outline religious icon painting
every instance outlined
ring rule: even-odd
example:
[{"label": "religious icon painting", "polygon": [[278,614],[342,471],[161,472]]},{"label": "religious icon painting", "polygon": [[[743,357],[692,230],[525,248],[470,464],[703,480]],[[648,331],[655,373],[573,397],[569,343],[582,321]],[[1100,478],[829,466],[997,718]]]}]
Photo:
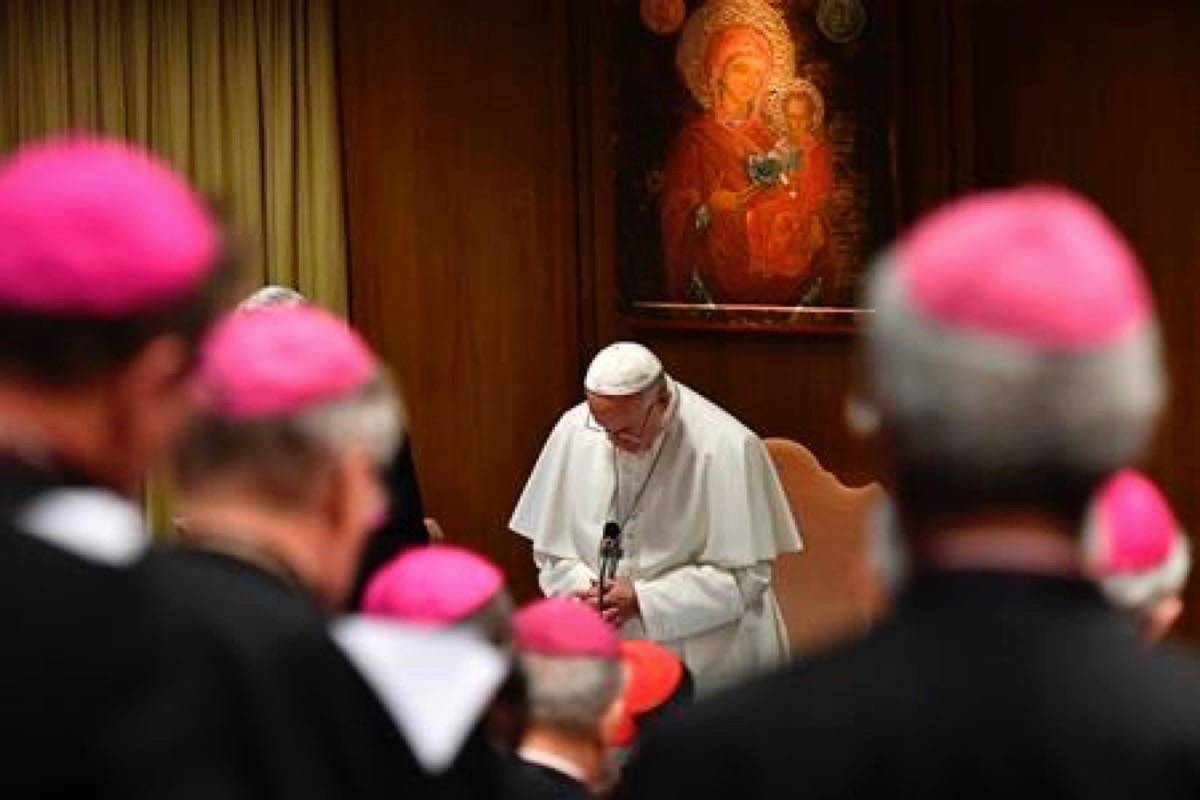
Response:
[{"label": "religious icon painting", "polygon": [[605,131],[596,136],[610,167],[613,249],[621,309],[636,322],[707,328],[794,331],[852,331],[861,317],[860,292],[870,257],[895,234],[894,117],[895,79],[895,0],[608,0]]}]

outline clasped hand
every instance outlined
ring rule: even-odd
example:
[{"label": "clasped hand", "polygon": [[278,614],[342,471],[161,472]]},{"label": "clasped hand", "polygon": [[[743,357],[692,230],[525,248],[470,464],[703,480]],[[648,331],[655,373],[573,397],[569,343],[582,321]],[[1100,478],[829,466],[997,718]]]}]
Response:
[{"label": "clasped hand", "polygon": [[[640,611],[636,591],[631,580],[626,577],[617,577],[607,587],[604,595],[602,614],[605,621],[618,628],[628,620],[638,615]],[[599,585],[594,579],[589,588],[576,594],[577,598],[595,607],[600,608]]]}]

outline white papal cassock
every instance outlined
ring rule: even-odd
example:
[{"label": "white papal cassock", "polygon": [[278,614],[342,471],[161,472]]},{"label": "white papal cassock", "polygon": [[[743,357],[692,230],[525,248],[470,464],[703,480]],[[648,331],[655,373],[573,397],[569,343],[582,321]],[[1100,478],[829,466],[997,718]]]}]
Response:
[{"label": "white papal cassock", "polygon": [[548,595],[569,595],[586,589],[598,574],[600,537],[607,520],[624,520],[622,542],[624,555],[617,573],[633,579],[641,614],[621,627],[624,638],[653,638],[678,653],[693,674],[701,692],[780,662],[788,651],[786,631],[771,584],[772,563],[777,554],[798,551],[802,544],[778,478],[762,441],[738,420],[688,387],[667,378],[671,396],[662,433],[645,454],[631,455],[613,447],[603,432],[589,428],[586,402],[565,413],[548,439],[509,523],[513,531],[531,540],[542,590]]}]

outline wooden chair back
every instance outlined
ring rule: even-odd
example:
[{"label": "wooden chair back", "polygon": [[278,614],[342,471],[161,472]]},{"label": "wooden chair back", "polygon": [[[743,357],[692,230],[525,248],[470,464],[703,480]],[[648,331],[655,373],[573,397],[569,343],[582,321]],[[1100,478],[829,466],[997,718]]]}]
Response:
[{"label": "wooden chair back", "polygon": [[861,634],[880,615],[885,596],[878,575],[872,567],[869,552],[868,529],[870,514],[885,493],[877,483],[855,488],[844,486],[835,475],[826,470],[806,447],[791,440],[772,438],[765,441],[805,544],[801,553],[783,555],[775,561],[774,586],[786,622],[793,652],[807,655]]}]

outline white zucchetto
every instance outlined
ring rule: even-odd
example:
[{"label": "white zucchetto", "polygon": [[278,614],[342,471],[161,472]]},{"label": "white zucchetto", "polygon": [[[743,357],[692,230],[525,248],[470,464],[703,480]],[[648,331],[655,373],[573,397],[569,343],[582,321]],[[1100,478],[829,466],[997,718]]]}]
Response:
[{"label": "white zucchetto", "polygon": [[586,373],[584,384],[587,391],[595,394],[611,396],[625,396],[637,394],[647,389],[664,374],[662,363],[655,354],[643,345],[631,342],[617,342],[601,350],[593,359]]}]

